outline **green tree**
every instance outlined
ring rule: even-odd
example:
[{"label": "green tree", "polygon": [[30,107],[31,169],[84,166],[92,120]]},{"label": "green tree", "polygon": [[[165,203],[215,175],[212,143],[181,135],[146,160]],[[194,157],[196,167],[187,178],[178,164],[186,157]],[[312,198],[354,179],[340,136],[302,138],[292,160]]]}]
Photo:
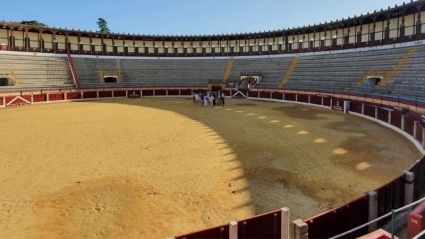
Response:
[{"label": "green tree", "polygon": [[36,21],[37,20],[27,21],[23,20],[23,21],[17,23],[22,24],[37,26],[43,26],[43,27],[47,26],[46,24]]},{"label": "green tree", "polygon": [[100,31],[100,32],[105,33],[110,33],[110,31],[108,27],[107,28],[107,23],[105,19],[101,18],[98,18],[97,24],[98,24]]}]

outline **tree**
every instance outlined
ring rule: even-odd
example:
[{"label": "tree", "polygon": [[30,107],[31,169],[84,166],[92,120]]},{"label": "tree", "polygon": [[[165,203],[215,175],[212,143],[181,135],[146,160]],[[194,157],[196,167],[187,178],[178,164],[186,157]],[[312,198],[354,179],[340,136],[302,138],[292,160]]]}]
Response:
[{"label": "tree", "polygon": [[47,25],[43,23],[36,21],[37,20],[28,21],[22,20],[24,21],[18,22],[16,23],[23,24],[37,26],[41,26],[46,27]]},{"label": "tree", "polygon": [[98,23],[99,28],[101,33],[110,33],[110,31],[108,27],[107,28],[107,23],[105,19],[101,18],[98,18],[97,25]]}]

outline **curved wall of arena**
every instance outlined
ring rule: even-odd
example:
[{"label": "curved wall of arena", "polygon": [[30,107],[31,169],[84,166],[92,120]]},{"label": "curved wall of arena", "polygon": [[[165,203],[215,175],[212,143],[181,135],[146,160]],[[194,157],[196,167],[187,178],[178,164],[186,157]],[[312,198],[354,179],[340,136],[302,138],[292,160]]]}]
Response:
[{"label": "curved wall of arena", "polygon": [[188,36],[150,35],[110,33],[103,33],[80,30],[33,26],[17,24],[10,22],[0,21],[0,50],[53,53],[65,53],[69,50],[72,54],[95,55],[128,56],[165,56],[169,57],[178,56],[225,56],[262,55],[311,52],[346,49],[398,43],[425,39],[425,28],[421,18],[425,13],[425,0],[419,0],[398,6],[390,7],[376,11],[333,21],[289,29],[237,34]]}]

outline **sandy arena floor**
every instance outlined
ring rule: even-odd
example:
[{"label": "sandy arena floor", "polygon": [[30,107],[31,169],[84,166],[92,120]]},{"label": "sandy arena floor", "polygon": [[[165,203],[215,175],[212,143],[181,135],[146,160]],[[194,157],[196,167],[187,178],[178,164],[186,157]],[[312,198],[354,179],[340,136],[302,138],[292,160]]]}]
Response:
[{"label": "sandy arena floor", "polygon": [[1,131],[0,138],[0,237],[9,239],[28,238],[52,239],[61,238],[163,238],[209,227],[288,206],[291,210],[292,218],[306,218],[359,197],[367,189],[374,189],[390,180],[412,165],[421,155],[412,143],[397,133],[376,123],[351,115],[345,115],[331,110],[288,103],[279,103],[242,100],[227,100],[227,107],[207,108],[197,107],[188,99],[151,99],[118,99],[87,102],[77,102],[15,107],[0,110]]}]

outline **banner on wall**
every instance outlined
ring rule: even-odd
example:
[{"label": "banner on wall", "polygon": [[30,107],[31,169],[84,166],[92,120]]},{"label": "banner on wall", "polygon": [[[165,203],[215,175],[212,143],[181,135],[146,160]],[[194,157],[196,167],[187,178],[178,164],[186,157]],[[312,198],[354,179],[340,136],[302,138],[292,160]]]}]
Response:
[{"label": "banner on wall", "polygon": [[140,90],[136,91],[128,91],[128,98],[140,98]]},{"label": "banner on wall", "polygon": [[332,109],[335,110],[339,111],[344,112],[344,102],[343,100],[333,99],[332,100]]}]

